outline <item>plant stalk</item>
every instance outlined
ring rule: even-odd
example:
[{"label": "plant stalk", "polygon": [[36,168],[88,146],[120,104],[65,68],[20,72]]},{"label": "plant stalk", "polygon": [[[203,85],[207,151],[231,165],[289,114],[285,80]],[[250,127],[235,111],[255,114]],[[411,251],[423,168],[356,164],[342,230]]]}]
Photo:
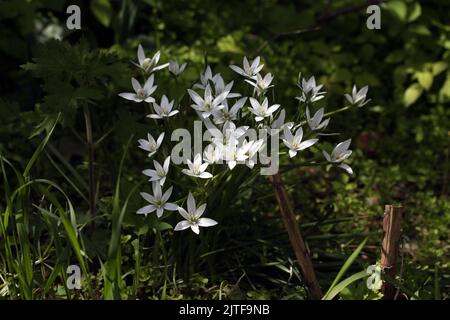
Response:
[{"label": "plant stalk", "polygon": [[86,141],[88,148],[88,159],[89,181],[89,208],[91,216],[94,216],[96,211],[96,187],[95,174],[94,159],[95,161],[94,154],[94,148],[95,148],[93,139],[92,128],[92,124],[90,111],[88,107],[84,107],[84,113],[86,132]]},{"label": "plant stalk", "polygon": [[279,173],[278,173],[269,177],[279,205],[283,222],[289,236],[290,241],[300,267],[303,278],[304,281],[309,290],[310,296],[313,300],[320,300],[323,295],[318,281],[316,276],[310,256],[307,250],[297,222],[281,177]]}]

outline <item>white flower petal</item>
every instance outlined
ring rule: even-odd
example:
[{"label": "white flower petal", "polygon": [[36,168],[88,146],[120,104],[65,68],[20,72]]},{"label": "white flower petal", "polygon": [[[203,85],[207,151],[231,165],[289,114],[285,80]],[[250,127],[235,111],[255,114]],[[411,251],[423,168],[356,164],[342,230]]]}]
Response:
[{"label": "white flower petal", "polygon": [[199,206],[195,211],[195,216],[198,218],[202,216],[206,208],[206,204],[203,204]]},{"label": "white flower petal", "polygon": [[156,143],[157,147],[158,148],[159,148],[164,138],[165,134],[164,132],[162,133],[161,133],[157,139]]},{"label": "white flower petal", "polygon": [[139,64],[142,66],[142,64],[145,59],[145,53],[143,48],[141,44],[139,44],[137,54]]},{"label": "white flower petal", "polygon": [[185,220],[178,222],[174,229],[174,231],[181,231],[186,229],[190,227],[191,225],[191,223],[189,221]]},{"label": "white flower petal", "polygon": [[135,91],[136,92],[142,88],[138,80],[134,78],[131,79],[132,86]]},{"label": "white flower petal", "polygon": [[196,175],[190,170],[186,169],[182,169],[182,173],[186,175],[193,176],[195,177]]},{"label": "white flower petal", "polygon": [[120,93],[119,96],[123,98],[128,100],[135,101],[137,99],[137,95],[135,93],[123,92],[125,93]]},{"label": "white flower petal", "polygon": [[187,220],[190,220],[191,217],[189,213],[183,208],[178,206],[177,209],[181,216]]},{"label": "white flower petal", "polygon": [[145,215],[152,212],[156,210],[156,206],[152,205],[148,205],[143,207],[136,211],[138,212],[135,213],[139,214],[143,214]]},{"label": "white flower petal", "polygon": [[299,150],[303,150],[308,148],[315,144],[315,143],[320,140],[318,139],[310,139],[305,141],[301,143],[300,142],[299,149]]},{"label": "white flower petal", "polygon": [[153,68],[152,71],[156,71],[161,70],[169,66],[169,63],[164,64]]},{"label": "white flower petal", "polygon": [[189,214],[193,214],[194,213],[196,209],[196,205],[195,200],[191,192],[189,192],[187,200],[187,210]]},{"label": "white flower petal", "polygon": [[211,173],[207,172],[203,172],[198,176],[203,179],[208,179],[213,177],[213,175]]},{"label": "white flower petal", "polygon": [[235,161],[228,161],[228,166],[230,170],[233,170],[234,168],[237,164],[237,162]]},{"label": "white flower petal", "polygon": [[340,164],[337,166],[343,169],[348,173],[351,175],[353,175],[353,171],[351,167],[349,165],[345,164],[341,163],[343,164]]},{"label": "white flower petal", "polygon": [[208,227],[213,226],[218,224],[215,220],[208,218],[200,218],[198,222],[198,225],[202,227]]},{"label": "white flower petal", "polygon": [[153,85],[154,79],[154,75],[152,74],[146,81],[143,88],[144,90],[147,94],[147,95],[152,94],[148,91],[150,91]]},{"label": "white flower petal", "polygon": [[140,194],[142,197],[143,198],[148,202],[154,204],[156,202],[154,197],[151,195],[145,192],[141,192]]},{"label": "white flower petal", "polygon": [[208,167],[208,163],[204,163],[199,165],[199,170],[200,172],[204,172],[207,168]]},{"label": "white flower petal", "polygon": [[156,171],[157,170],[147,169],[145,170],[144,170],[141,172],[145,175],[149,177],[158,177],[158,175]]},{"label": "white flower petal", "polygon": [[177,211],[178,209],[178,205],[177,205],[173,203],[165,203],[164,205],[164,209],[171,211]]},{"label": "white flower petal", "polygon": [[245,73],[243,69],[235,65],[230,65],[229,67],[234,71],[239,74],[245,76]]},{"label": "white flower petal", "polygon": [[199,234],[200,230],[198,225],[195,225],[191,224],[190,226],[192,231],[197,234]]},{"label": "white flower petal", "polygon": [[170,156],[169,156],[165,159],[163,167],[164,168],[164,172],[167,173],[169,170],[170,160]]},{"label": "white flower petal", "polygon": [[163,117],[159,115],[155,114],[151,114],[149,115],[146,116],[153,119],[162,119]]},{"label": "white flower petal", "polygon": [[297,153],[297,151],[291,149],[290,151],[289,149],[289,154],[291,158],[294,157]]},{"label": "white flower petal", "polygon": [[153,192],[155,199],[160,200],[161,200],[162,195],[162,191],[161,187],[159,183],[153,183],[152,188],[153,188]]},{"label": "white flower petal", "polygon": [[204,101],[196,92],[190,89],[187,90],[191,98],[197,106],[203,105]]},{"label": "white flower petal", "polygon": [[171,195],[173,190],[173,186],[170,186],[163,195],[162,194],[161,200],[163,203],[167,202]]}]

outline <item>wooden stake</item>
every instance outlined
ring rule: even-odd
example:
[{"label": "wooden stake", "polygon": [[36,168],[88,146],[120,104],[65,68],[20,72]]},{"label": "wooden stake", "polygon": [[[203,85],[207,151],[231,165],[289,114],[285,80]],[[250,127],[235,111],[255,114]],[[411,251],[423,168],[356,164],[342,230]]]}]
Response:
[{"label": "wooden stake", "polygon": [[304,242],[286,191],[280,175],[278,173],[269,177],[270,181],[272,184],[280,209],[283,222],[289,236],[290,241],[294,251],[302,273],[303,279],[309,290],[311,298],[315,300],[320,300],[322,297],[322,292],[315,273],[310,256],[307,250]]},{"label": "wooden stake", "polygon": [[[382,243],[381,258],[381,266],[384,273],[388,278],[394,280],[396,273],[396,262],[398,253],[399,243],[401,232],[401,224],[403,209],[401,206],[387,205],[385,207],[383,222],[383,229],[384,235]],[[391,300],[395,297],[396,288],[391,283],[385,282],[383,288],[384,299]]]}]

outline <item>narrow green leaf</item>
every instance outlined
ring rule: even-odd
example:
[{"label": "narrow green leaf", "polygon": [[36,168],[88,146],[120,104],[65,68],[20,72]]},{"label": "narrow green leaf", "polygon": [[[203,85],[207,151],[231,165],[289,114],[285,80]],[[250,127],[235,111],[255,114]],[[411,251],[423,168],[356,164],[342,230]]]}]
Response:
[{"label": "narrow green leaf", "polygon": [[23,173],[23,177],[27,177],[33,165],[38,158],[48,142],[60,118],[60,114],[59,113],[53,125],[42,142],[40,144],[33,154],[28,163]]},{"label": "narrow green leaf", "polygon": [[344,264],[338,273],[336,277],[327,292],[324,296],[324,299],[328,296],[335,286],[345,274],[349,268],[353,263],[356,259],[368,240],[368,238],[365,238],[345,262]]},{"label": "narrow green leaf", "polygon": [[438,265],[436,264],[435,263],[434,281],[434,300],[440,300],[442,299],[440,290],[439,269]]},{"label": "narrow green leaf", "polygon": [[108,253],[108,258],[104,266],[104,280],[103,299],[109,300],[112,299],[120,299],[119,287],[121,280],[121,268],[120,249],[121,229],[124,216],[125,215],[129,200],[140,185],[136,185],[130,192],[127,197],[121,208],[120,205],[120,192],[121,176],[124,162],[126,158],[127,152],[133,136],[131,136],[126,144],[119,167],[118,175],[113,200],[112,225],[112,231]]},{"label": "narrow green leaf", "polygon": [[362,271],[357,273],[347,278],[333,287],[323,298],[323,300],[331,300],[338,294],[348,286],[352,283],[356,281],[364,278],[368,276],[368,275],[365,270]]}]

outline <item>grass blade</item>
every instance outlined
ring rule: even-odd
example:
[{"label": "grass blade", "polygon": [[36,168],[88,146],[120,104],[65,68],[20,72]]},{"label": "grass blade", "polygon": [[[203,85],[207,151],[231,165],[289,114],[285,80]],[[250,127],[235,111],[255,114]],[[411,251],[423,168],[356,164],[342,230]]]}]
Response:
[{"label": "grass blade", "polygon": [[345,262],[344,264],[338,273],[336,277],[327,292],[324,296],[323,298],[324,300],[328,300],[330,294],[333,289],[344,275],[356,259],[368,240],[368,238],[365,238],[362,242],[355,250]]}]

